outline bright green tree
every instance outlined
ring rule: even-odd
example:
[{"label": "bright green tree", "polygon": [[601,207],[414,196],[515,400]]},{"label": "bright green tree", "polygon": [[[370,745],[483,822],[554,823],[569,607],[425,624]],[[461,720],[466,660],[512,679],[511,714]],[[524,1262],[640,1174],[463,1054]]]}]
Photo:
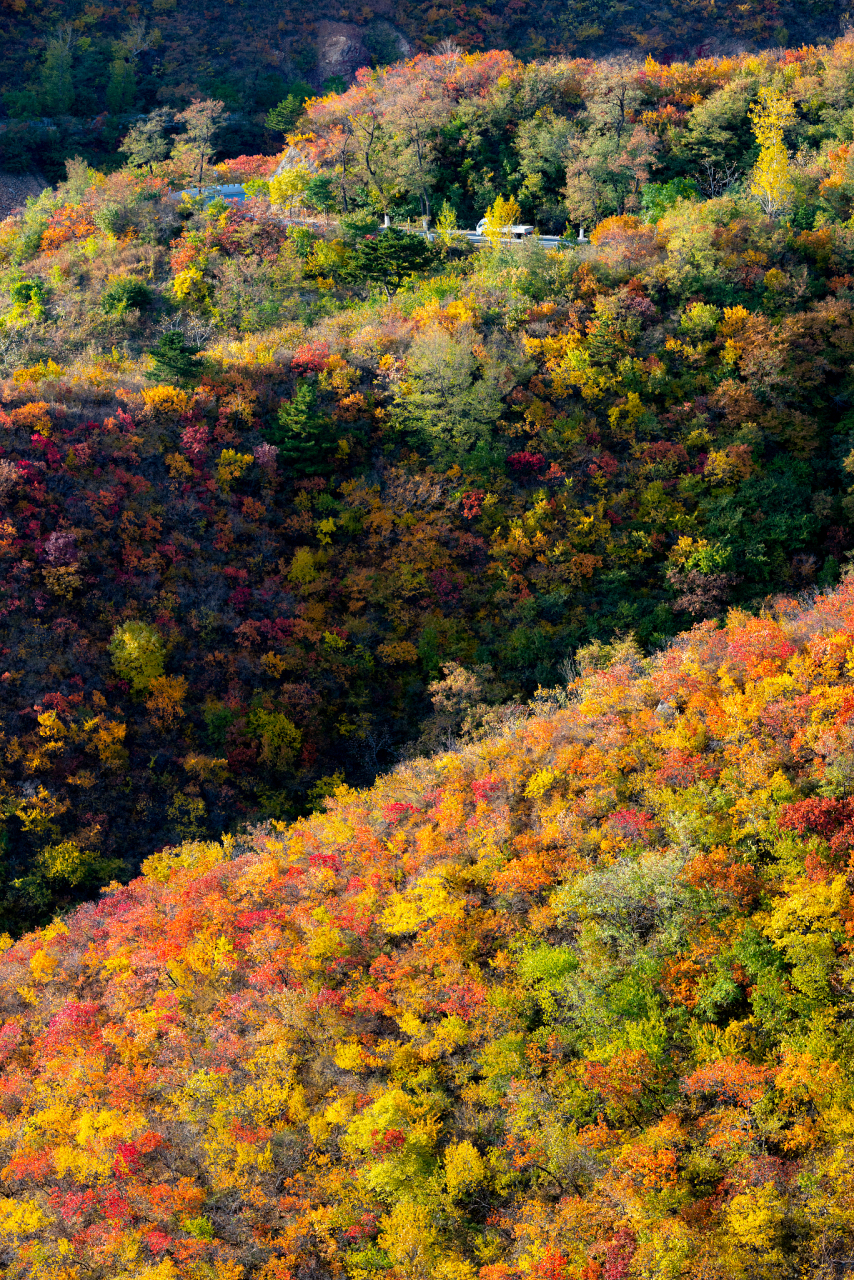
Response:
[{"label": "bright green tree", "polygon": [[285,714],[259,708],[252,712],[247,721],[247,726],[251,734],[258,739],[260,747],[260,759],[274,773],[284,772],[292,766],[302,743],[302,733]]},{"label": "bright green tree", "polygon": [[319,209],[326,213],[334,202],[333,187],[333,179],[327,176],[315,175],[307,182],[304,193],[304,201],[309,207]]},{"label": "bright green tree", "polygon": [[121,150],[131,166],[145,168],[152,172],[156,164],[166,158],[169,152],[169,144],[164,131],[172,121],[172,112],[165,108],[159,108],[134,125],[122,141]]},{"label": "bright green tree", "polygon": [[146,692],[154,680],[163,674],[165,653],[162,639],[154,627],[139,621],[128,621],[115,629],[110,642],[110,650],[113,668],[121,679],[128,680],[134,693]]},{"label": "bright green tree", "polygon": [[140,54],[154,47],[158,36],[157,32],[149,32],[145,19],[137,19],[131,23],[120,39],[114,45],[114,58],[111,64],[111,73],[106,95],[108,109],[115,115],[132,110],[137,94],[137,84],[136,65]]},{"label": "bright green tree", "polygon": [[442,467],[464,464],[471,468],[474,454],[486,465],[491,457],[493,432],[501,411],[500,368],[488,357],[479,362],[470,341],[437,328],[420,333],[410,347],[407,382],[400,387],[392,411],[392,422],[413,444],[428,448],[435,462]]}]

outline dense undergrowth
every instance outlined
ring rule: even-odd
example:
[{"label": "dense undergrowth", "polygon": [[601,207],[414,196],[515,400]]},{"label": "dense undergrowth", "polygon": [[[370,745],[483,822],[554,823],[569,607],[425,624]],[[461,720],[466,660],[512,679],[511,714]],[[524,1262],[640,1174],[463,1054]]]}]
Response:
[{"label": "dense undergrowth", "polygon": [[477,745],[401,765],[366,791],[341,787],[320,814],[216,842],[191,842],[148,859],[142,877],[7,947],[0,963],[2,1268],[10,1280],[383,1277],[405,1280],[602,1280],[673,1277],[733,1280],[831,1277],[854,1249],[852,1062],[852,746],[854,587],[851,580],[805,607],[784,600],[758,618],[734,611],[724,625],[701,623],[652,660],[625,644],[600,671],[590,667]]}]

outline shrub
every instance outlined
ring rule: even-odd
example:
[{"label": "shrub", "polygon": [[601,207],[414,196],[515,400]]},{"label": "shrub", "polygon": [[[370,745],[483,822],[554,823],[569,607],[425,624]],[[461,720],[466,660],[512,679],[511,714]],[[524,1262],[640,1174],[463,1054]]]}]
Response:
[{"label": "shrub", "polygon": [[93,222],[104,235],[118,235],[124,228],[127,221],[127,215],[123,206],[115,201],[109,201],[96,210],[92,217]]},{"label": "shrub", "polygon": [[28,262],[37,256],[41,248],[43,234],[47,227],[47,219],[35,221],[28,221],[23,227],[18,238],[17,244],[12,256],[14,261],[21,263]]},{"label": "shrub", "polygon": [[112,281],[103,292],[101,301],[104,312],[108,314],[122,315],[129,309],[143,310],[151,304],[152,296],[150,289],[140,281],[132,278],[123,278]]},{"label": "shrub", "polygon": [[101,305],[108,315],[122,315],[132,307],[139,311],[143,311],[146,307],[151,305],[151,289],[140,280],[128,279],[121,279],[112,281],[101,295]]},{"label": "shrub", "polygon": [[34,303],[42,303],[44,296],[44,288],[42,282],[25,278],[17,281],[10,287],[10,297],[13,304],[20,306],[28,306]]},{"label": "shrub", "polygon": [[148,411],[153,417],[164,419],[183,413],[187,410],[189,403],[188,395],[181,390],[171,386],[156,386],[142,391],[142,399]]},{"label": "shrub", "polygon": [[34,280],[23,278],[14,282],[9,290],[13,308],[12,312],[13,318],[21,320],[27,317],[38,320],[44,316],[45,292],[43,283],[39,280]]}]

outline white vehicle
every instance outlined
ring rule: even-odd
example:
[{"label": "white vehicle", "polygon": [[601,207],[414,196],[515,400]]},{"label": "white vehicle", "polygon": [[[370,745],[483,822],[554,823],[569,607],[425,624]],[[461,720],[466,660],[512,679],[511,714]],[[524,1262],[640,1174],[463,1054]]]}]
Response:
[{"label": "white vehicle", "polygon": [[[505,238],[514,239],[521,239],[534,234],[535,228],[530,223],[510,226],[502,227],[501,232]],[[475,230],[477,235],[483,235],[487,220],[484,216],[478,223]]]}]

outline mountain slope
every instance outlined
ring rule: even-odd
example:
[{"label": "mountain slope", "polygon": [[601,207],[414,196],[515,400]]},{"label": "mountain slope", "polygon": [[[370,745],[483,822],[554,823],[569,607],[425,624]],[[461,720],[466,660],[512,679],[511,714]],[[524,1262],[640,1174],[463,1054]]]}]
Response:
[{"label": "mountain slope", "polygon": [[[651,123],[667,139],[669,183],[641,183],[635,172],[599,176],[616,210],[634,194],[641,216],[621,212],[600,222],[591,246],[442,247],[390,297],[371,273],[376,242],[346,220],[290,225],[268,201],[179,207],[162,176],[127,169],[104,177],[77,161],[65,183],[0,228],[3,381],[0,385],[0,731],[1,928],[16,932],[43,922],[168,842],[209,837],[260,815],[284,820],[313,807],[338,779],[364,786],[423,733],[432,748],[453,738],[477,704],[532,696],[580,646],[628,632],[654,650],[695,618],[723,614],[731,603],[757,610],[772,593],[834,585],[852,543],[854,260],[852,145],[842,141],[851,111],[851,40],[822,52],[630,70],[646,115],[676,84],[684,111],[666,102]],[[722,165],[750,162],[750,102],[779,79],[798,101],[796,190],[788,220],[770,220],[744,191],[679,199],[679,136],[719,149]],[[535,103],[564,76],[492,56],[429,59],[388,82],[410,89],[450,82],[453,104],[475,100],[482,119],[456,173],[499,170],[484,135],[501,136],[517,102],[549,132]],[[154,369],[148,353],[182,334],[208,343],[202,364]],[[115,649],[125,628],[143,628],[156,654],[139,680]],[[539,196],[557,201],[562,180],[545,149]],[[322,106],[337,118],[362,95],[363,86]],[[721,100],[734,107],[735,129],[719,130]],[[581,80],[592,104],[600,63]],[[387,84],[389,154],[398,151]],[[270,158],[241,158],[257,174]],[[488,92],[464,94],[478,76]]]},{"label": "mountain slope", "polygon": [[630,646],[541,701],[542,711],[467,749],[403,766],[365,792],[340,789],[323,815],[212,844],[192,843],[149,859],[142,878],[7,948],[0,964],[4,1198],[0,1202],[1,1264],[9,1278],[217,1277],[493,1280],[689,1276],[720,1280],[829,1274],[827,1260],[852,1253],[851,889],[854,806],[850,797],[854,581],[831,596],[697,627],[656,658],[642,662]]},{"label": "mountain slope", "polygon": [[6,110],[13,118],[124,116],[162,104],[183,105],[194,95],[221,97],[235,110],[251,116],[265,112],[299,81],[317,89],[332,75],[349,81],[358,66],[393,63],[405,51],[425,51],[447,38],[468,50],[505,49],[528,58],[567,54],[602,57],[624,52],[668,59],[755,48],[833,40],[848,12],[840,0],[808,0],[804,3],[768,0],[712,8],[702,0],[592,4],[587,0],[535,5],[532,0],[501,0],[488,6],[377,0],[365,6],[319,12],[288,3],[272,11],[257,0],[195,6],[184,0],[145,0],[135,7],[82,5],[79,0],[9,0],[0,12],[0,77]]}]

